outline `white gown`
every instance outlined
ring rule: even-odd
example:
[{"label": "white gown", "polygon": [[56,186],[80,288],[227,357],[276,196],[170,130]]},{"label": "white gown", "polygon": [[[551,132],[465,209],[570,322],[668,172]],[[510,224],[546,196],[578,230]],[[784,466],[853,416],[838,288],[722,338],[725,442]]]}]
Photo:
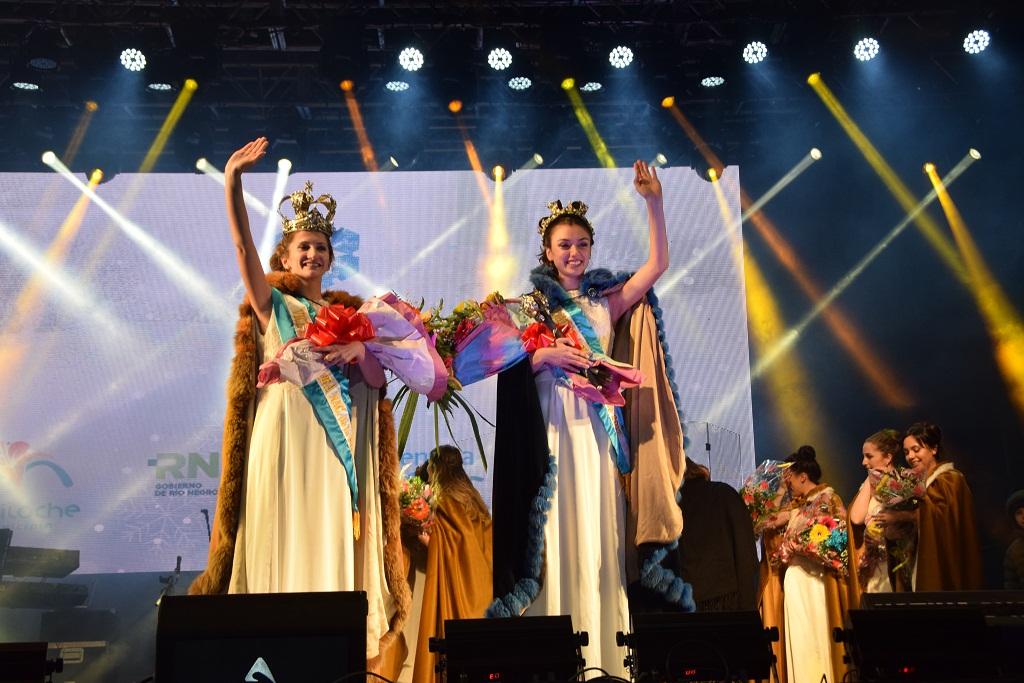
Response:
[{"label": "white gown", "polygon": [[[348,370],[355,437],[354,459],[359,486],[360,540],[354,539],[350,488],[344,467],[332,449],[324,431],[301,389],[288,381],[272,384],[258,391],[229,591],[233,593],[259,593],[366,590],[369,606],[367,622],[367,659],[378,655],[378,640],[389,628],[389,616],[395,609],[384,575],[384,531],[381,517],[377,441],[377,391],[360,382],[358,370]],[[259,339],[263,361],[271,360],[283,343],[273,315],[266,331]],[[285,294],[290,311],[304,305],[299,300]]]},{"label": "white gown", "polygon": [[[553,375],[545,369],[535,376],[542,412],[547,425],[548,443],[557,463],[557,482],[545,530],[545,558],[542,588],[537,598],[525,612],[525,616],[571,615],[574,630],[588,632],[590,645],[582,649],[587,667],[598,666],[613,675],[627,677],[623,661],[626,651],[615,644],[616,631],[628,632],[629,614],[626,594],[625,549],[625,501],[620,476],[614,462],[609,438],[597,413],[587,401],[579,398],[569,389],[556,383]],[[587,316],[606,351],[612,347],[612,329],[607,299],[603,298],[594,303],[584,296],[575,300]]]}]

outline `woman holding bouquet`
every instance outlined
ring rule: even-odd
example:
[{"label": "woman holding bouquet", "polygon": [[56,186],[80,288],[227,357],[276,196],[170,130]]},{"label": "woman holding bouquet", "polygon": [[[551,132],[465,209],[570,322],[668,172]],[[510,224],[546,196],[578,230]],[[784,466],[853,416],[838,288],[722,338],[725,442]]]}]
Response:
[{"label": "woman holding bouquet", "polygon": [[[660,312],[650,290],[669,263],[661,184],[654,169],[639,160],[634,166],[634,186],[647,205],[650,250],[647,260],[633,275],[617,278],[607,271],[589,269],[595,233],[582,202],[548,204],[550,213],[539,221],[541,265],[530,274],[535,290],[522,298],[524,312],[554,324],[532,332],[529,361],[519,362],[499,375],[493,504],[494,520],[494,601],[487,613],[491,616],[571,614],[574,629],[589,632],[589,646],[583,649],[587,664],[624,676],[622,650],[615,644],[615,632],[628,630],[627,574],[680,609],[693,609],[691,592],[681,579],[659,564],[682,532],[682,516],[674,496],[682,480],[684,461],[682,433],[672,385],[666,371],[666,357],[658,339]],[[621,389],[641,381],[644,388],[622,409]]]},{"label": "woman holding bouquet", "polygon": [[[916,514],[918,531],[916,561],[913,576],[913,590],[922,592],[978,589],[982,588],[980,549],[975,523],[973,497],[963,474],[943,458],[941,429],[933,423],[919,422],[909,427],[903,440],[904,452],[908,462],[915,472],[925,480],[926,491]],[[896,520],[915,513],[891,513]]]},{"label": "woman holding bouquet", "polygon": [[842,681],[847,669],[843,661],[843,645],[833,642],[832,628],[843,625],[844,615],[851,605],[851,590],[857,579],[849,560],[847,514],[842,501],[829,485],[821,482],[821,470],[812,446],[803,446],[786,460],[792,463],[785,473],[787,487],[793,497],[793,505],[776,559],[784,568],[782,620],[785,632],[787,676],[788,683],[818,683],[823,680],[833,683]]},{"label": "woman holding bouquet", "polygon": [[332,237],[335,202],[329,195],[313,196],[311,184],[289,196],[295,217],[283,218],[283,234],[270,261],[271,272],[265,275],[250,231],[240,178],[267,153],[267,138],[256,139],[235,152],[225,166],[225,187],[229,224],[246,295],[235,337],[236,354],[231,368],[218,501],[211,537],[208,567],[189,588],[192,594],[364,590],[368,598],[367,651],[370,667],[394,677],[401,662],[394,659],[410,598],[402,567],[399,530],[397,457],[390,403],[380,399],[384,378],[382,366],[361,340],[319,348],[316,380],[301,387],[289,382],[272,383],[257,390],[257,366],[273,364],[289,341],[299,336],[322,308],[334,304],[357,307],[363,302],[344,292],[322,292],[321,283],[333,260]]},{"label": "woman holding bouquet", "polygon": [[850,521],[858,538],[862,538],[857,547],[858,567],[858,577],[865,592],[892,592],[893,587],[889,572],[901,562],[890,563],[886,545],[887,530],[878,517],[885,509],[885,505],[876,494],[876,487],[883,476],[891,477],[896,471],[895,460],[902,450],[902,443],[899,432],[893,429],[883,429],[868,437],[862,447],[862,465],[867,471],[867,475],[850,507]]}]

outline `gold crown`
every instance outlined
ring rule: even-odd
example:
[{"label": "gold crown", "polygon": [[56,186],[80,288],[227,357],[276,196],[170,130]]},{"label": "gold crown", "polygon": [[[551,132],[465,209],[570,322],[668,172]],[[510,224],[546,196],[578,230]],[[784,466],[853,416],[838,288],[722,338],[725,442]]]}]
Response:
[{"label": "gold crown", "polygon": [[[326,193],[314,198],[312,191],[312,181],[307,181],[303,190],[296,191],[285,197],[279,203],[278,212],[283,221],[283,233],[287,234],[298,231],[308,231],[319,232],[330,238],[333,233],[333,219],[335,215],[337,204],[334,198]],[[289,218],[281,212],[281,205],[290,200],[295,217]],[[322,205],[327,211],[326,216],[322,215],[315,205]]]},{"label": "gold crown", "polygon": [[564,207],[559,199],[548,203],[549,215],[540,219],[538,226],[538,233],[543,236],[548,226],[554,221],[566,215],[572,215],[577,217],[589,226],[591,222],[585,217],[589,207],[581,201],[573,201]]}]

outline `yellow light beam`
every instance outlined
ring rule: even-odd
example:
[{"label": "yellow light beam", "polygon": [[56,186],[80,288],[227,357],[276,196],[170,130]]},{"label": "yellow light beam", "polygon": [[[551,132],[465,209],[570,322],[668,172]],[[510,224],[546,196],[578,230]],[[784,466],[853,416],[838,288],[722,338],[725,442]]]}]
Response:
[{"label": "yellow light beam", "polygon": [[600,135],[587,108],[583,102],[578,90],[575,86],[573,79],[565,79],[562,84],[562,88],[566,92],[578,121],[583,129],[594,152],[602,166],[606,168],[617,168],[616,163],[603,139]]},{"label": "yellow light beam", "polygon": [[[823,102],[903,209],[909,213],[918,203],[913,194],[876,148],[849,115],[818,73],[808,76],[807,82]],[[962,262],[954,246],[942,231],[936,222],[926,212],[919,212],[914,223],[950,270],[963,284],[967,285],[967,275]]]},{"label": "yellow light beam", "polygon": [[[814,307],[771,348],[761,355],[751,372],[752,379],[758,377],[774,364],[786,351],[796,343],[809,325],[822,314],[891,243],[896,239],[937,196],[936,190],[932,190],[897,224],[852,268],[837,282],[825,296],[815,303]],[[975,161],[969,154],[942,180],[948,187]]]},{"label": "yellow light beam", "polygon": [[78,121],[62,157],[68,163],[72,163],[75,158],[95,114],[99,107],[96,102],[90,100],[85,103],[83,111]]},{"label": "yellow light beam", "polygon": [[[907,407],[913,404],[912,398],[896,378],[896,374],[871,348],[844,313],[837,307],[823,309],[823,317],[830,330],[880,397],[889,405],[895,407]],[[825,293],[809,274],[807,269],[789,243],[762,211],[747,212],[754,203],[742,187],[740,193],[741,207],[750,222],[765,241],[775,256],[791,275],[809,299],[817,304],[823,297]],[[710,165],[721,176],[724,165],[673,101],[669,103],[663,103]]]},{"label": "yellow light beam", "polygon": [[488,248],[481,264],[487,291],[510,291],[512,284],[511,279],[515,271],[515,262],[509,253],[509,238],[506,223],[504,196],[504,169],[498,165],[494,170],[495,179],[493,200],[491,206],[490,223],[488,237]]},{"label": "yellow light beam", "polygon": [[492,205],[492,199],[490,189],[487,184],[486,175],[475,146],[470,137],[460,117],[455,112],[456,122],[462,137],[466,153],[471,169],[475,172],[474,177],[481,194],[490,212]]},{"label": "yellow light beam", "polygon": [[340,86],[344,94],[345,101],[357,138],[364,167],[370,172],[377,172],[379,168],[375,158],[375,154],[365,127],[359,104],[355,96],[353,84],[349,79],[341,82]]},{"label": "yellow light beam", "polygon": [[1020,315],[991,271],[976,244],[967,225],[948,191],[948,184],[939,178],[934,165],[929,164],[926,172],[940,201],[969,277],[969,288],[976,301],[993,344],[997,365],[1008,388],[1010,396],[1020,416],[1024,417],[1024,324]]},{"label": "yellow light beam", "polygon": [[151,171],[163,150],[169,138],[191,100],[198,86],[197,82],[189,77],[185,82],[163,123],[157,135],[154,139],[144,159],[139,168],[139,173],[146,173]]},{"label": "yellow light beam", "polygon": [[117,227],[146,253],[171,280],[193,295],[202,305],[225,321],[231,321],[233,312],[225,300],[215,295],[213,287],[202,275],[186,264],[169,248],[123,215],[79,179],[51,152],[43,154],[43,161],[80,190],[88,195],[94,204],[110,217]]}]

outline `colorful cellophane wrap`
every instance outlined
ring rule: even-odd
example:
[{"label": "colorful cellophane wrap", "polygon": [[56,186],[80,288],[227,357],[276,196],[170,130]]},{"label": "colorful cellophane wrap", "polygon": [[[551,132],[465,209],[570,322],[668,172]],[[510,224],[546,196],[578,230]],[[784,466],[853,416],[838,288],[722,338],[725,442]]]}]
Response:
[{"label": "colorful cellophane wrap", "polygon": [[382,366],[395,374],[404,384],[433,400],[441,395],[447,387],[447,372],[421,319],[419,310],[391,293],[367,299],[357,311],[340,306],[326,306],[319,309],[313,322],[280,349],[275,358],[259,367],[259,387],[279,381],[288,381],[299,386],[307,385],[328,368],[319,349],[325,346],[361,341]]},{"label": "colorful cellophane wrap", "polygon": [[810,498],[802,505],[793,508],[782,542],[773,559],[776,565],[789,565],[795,557],[805,557],[841,577],[849,576],[849,542],[846,511],[839,499],[828,490],[823,490]]},{"label": "colorful cellophane wrap", "polygon": [[759,535],[764,531],[770,519],[789,505],[790,498],[783,482],[783,476],[790,463],[770,459],[762,462],[745,481],[740,490],[741,496],[751,516],[755,534]]},{"label": "colorful cellophane wrap", "polygon": [[[909,572],[911,559],[913,554],[913,539],[910,533],[899,534],[890,530],[887,545],[886,528],[870,516],[866,521],[865,529],[864,548],[859,560],[858,567],[864,576],[870,576],[876,566],[891,555],[895,565],[889,569],[894,573]],[[872,470],[869,474],[873,497],[881,504],[884,510],[913,510],[924,496],[926,489],[924,478],[918,475],[910,468],[895,468],[890,472]],[[898,525],[894,530],[899,531]]]},{"label": "colorful cellophane wrap", "polygon": [[399,495],[402,523],[410,528],[417,534],[429,531],[435,519],[435,499],[434,492],[429,483],[425,482],[418,476],[415,475],[407,479],[403,478],[401,491]]},{"label": "colorful cellophane wrap", "polygon": [[[455,331],[454,357],[452,366],[454,374],[461,385],[468,385],[491,376],[513,365],[535,351],[555,344],[554,334],[542,323],[534,321],[523,312],[517,301],[505,301],[496,292],[482,303],[464,302],[460,305],[470,310],[476,305],[480,313],[465,317],[459,321]],[[619,406],[626,404],[622,390],[639,386],[642,381],[641,373],[627,364],[616,361],[605,355],[594,353],[593,360],[605,370],[608,381],[597,387],[579,373],[563,373],[566,386],[579,396],[591,402]],[[569,324],[559,327],[560,334],[571,340],[579,349],[584,346],[576,329]]]}]

